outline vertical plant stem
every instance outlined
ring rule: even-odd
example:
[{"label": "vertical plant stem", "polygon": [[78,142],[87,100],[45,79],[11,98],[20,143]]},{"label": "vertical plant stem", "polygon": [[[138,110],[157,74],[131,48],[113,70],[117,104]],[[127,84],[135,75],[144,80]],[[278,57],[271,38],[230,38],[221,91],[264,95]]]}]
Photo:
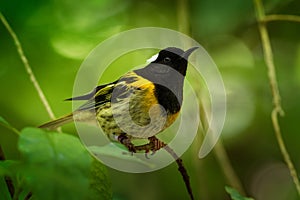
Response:
[{"label": "vertical plant stem", "polygon": [[19,55],[23,63],[27,73],[29,76],[32,83],[38,94],[40,99],[44,106],[48,114],[51,119],[55,119],[54,113],[53,113],[51,108],[37,80],[34,75],[32,70],[29,64],[28,60],[25,55],[20,42],[17,36],[5,18],[1,12],[0,13],[0,18],[5,27],[11,36],[17,49]]},{"label": "vertical plant stem", "polygon": [[[234,168],[232,166],[224,146],[222,142],[222,140],[219,140],[213,150],[218,162],[221,167],[224,174],[229,184],[233,187],[237,189],[240,193],[244,194],[245,192],[239,179],[239,178],[235,172]],[[188,0],[178,0],[178,30],[183,33],[189,35],[190,35],[190,24],[189,17],[188,4]],[[208,127],[208,123],[207,114],[205,111],[206,110],[203,104],[200,99],[202,99],[198,96],[200,108],[201,123],[203,130],[204,128],[203,132],[205,133]]]},{"label": "vertical plant stem", "polygon": [[220,138],[216,144],[213,151],[219,163],[222,168],[223,173],[230,185],[237,190],[242,194],[245,195],[246,193],[239,178],[234,169],[231,163],[225,148],[222,141],[222,138]]},{"label": "vertical plant stem", "polygon": [[264,20],[266,16],[264,10],[261,0],[254,0],[255,7],[257,14],[258,26],[261,38],[264,55],[265,62],[267,66],[268,70],[268,76],[272,93],[273,99],[273,109],[271,115],[272,122],[275,134],[280,150],[285,161],[289,169],[290,173],[292,177],[297,190],[299,197],[300,195],[300,186],[298,177],[297,172],[292,162],[283,139],[279,123],[278,122],[278,117],[285,115],[281,105],[281,99],[278,87],[274,62],[272,50],[270,41],[266,24]]},{"label": "vertical plant stem", "polygon": [[[213,151],[216,158],[221,168],[226,179],[231,186],[237,190],[242,194],[246,194],[241,182],[234,169],[231,163],[221,138],[220,138],[214,147]],[[202,131],[204,134],[208,128],[208,120],[207,116],[208,116],[205,110],[205,106],[203,104],[200,99],[200,97],[197,98],[199,98],[200,110],[201,126],[203,130]]]},{"label": "vertical plant stem", "polygon": [[188,8],[188,0],[178,0],[178,6],[177,4],[178,10],[177,8],[178,22],[178,31],[188,35],[190,31],[189,13]]}]

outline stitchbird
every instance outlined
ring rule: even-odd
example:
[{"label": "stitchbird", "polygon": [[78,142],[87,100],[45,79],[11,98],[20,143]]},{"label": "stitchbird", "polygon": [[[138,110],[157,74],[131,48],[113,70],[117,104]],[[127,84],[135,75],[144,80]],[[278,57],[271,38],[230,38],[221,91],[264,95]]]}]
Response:
[{"label": "stitchbird", "polygon": [[185,51],[175,47],[169,47],[160,51],[156,59],[143,68],[131,71],[122,76],[114,82],[98,86],[91,92],[85,95],[71,98],[66,100],[86,100],[88,101],[70,114],[64,116],[39,126],[40,128],[53,129],[73,121],[86,122],[95,121],[101,128],[111,141],[118,142],[126,146],[129,151],[133,153],[140,149],[135,147],[131,140],[138,138],[148,139],[150,145],[144,145],[145,152],[158,150],[161,144],[156,140],[155,135],[167,128],[174,122],[179,113],[183,99],[183,85],[188,63],[188,58],[192,52],[199,47],[193,47]]}]

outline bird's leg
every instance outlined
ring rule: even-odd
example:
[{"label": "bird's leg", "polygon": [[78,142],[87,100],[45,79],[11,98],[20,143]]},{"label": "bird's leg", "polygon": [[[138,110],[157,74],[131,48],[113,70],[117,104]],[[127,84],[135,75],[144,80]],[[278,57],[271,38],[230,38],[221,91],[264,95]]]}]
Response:
[{"label": "bird's leg", "polygon": [[122,144],[132,153],[141,152],[145,152],[145,156],[148,158],[147,154],[151,151],[152,153],[152,155],[157,151],[162,148],[166,146],[166,144],[158,139],[154,136],[148,138],[149,142],[149,143],[143,145],[135,146],[131,141],[125,134],[122,134],[118,136],[118,141]]},{"label": "bird's leg", "polygon": [[160,149],[166,146],[166,144],[158,139],[154,136],[148,138],[149,142],[149,143],[143,145],[135,146],[135,150],[138,151],[145,151],[145,155],[148,159],[147,154],[151,151],[152,151],[152,155],[153,154]]},{"label": "bird's leg", "polygon": [[149,142],[149,143],[143,145],[135,146],[131,143],[130,139],[125,135],[119,135],[118,140],[128,148],[130,152],[135,153],[135,152],[144,151],[145,153],[145,157],[148,158],[147,154],[152,150],[153,154],[160,149],[163,148],[175,159],[178,166],[178,169],[182,176],[189,194],[191,200],[194,200],[194,198],[192,190],[190,183],[190,178],[183,164],[183,162],[181,158],[176,154],[172,148],[163,142],[158,139],[154,136],[148,138]]},{"label": "bird's leg", "polygon": [[129,138],[124,134],[122,134],[118,136],[118,141],[126,147],[129,151],[130,152],[133,154],[134,153],[136,153],[136,149],[134,145],[131,141],[130,138]]}]

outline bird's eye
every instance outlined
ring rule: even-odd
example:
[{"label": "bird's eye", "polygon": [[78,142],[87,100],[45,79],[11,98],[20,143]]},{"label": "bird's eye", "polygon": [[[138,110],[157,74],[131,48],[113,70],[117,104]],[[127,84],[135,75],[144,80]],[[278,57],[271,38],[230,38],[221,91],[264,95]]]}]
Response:
[{"label": "bird's eye", "polygon": [[171,58],[167,57],[165,57],[164,60],[165,63],[169,63],[171,60]]}]

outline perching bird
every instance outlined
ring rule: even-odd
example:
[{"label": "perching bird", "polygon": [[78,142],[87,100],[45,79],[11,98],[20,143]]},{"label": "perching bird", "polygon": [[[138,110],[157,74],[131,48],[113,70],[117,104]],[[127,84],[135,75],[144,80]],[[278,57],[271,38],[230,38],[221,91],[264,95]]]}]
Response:
[{"label": "perching bird", "polygon": [[186,51],[173,47],[169,47],[160,51],[156,60],[148,64],[146,67],[131,71],[122,76],[116,81],[103,85],[97,86],[91,93],[81,96],[71,98],[66,100],[86,100],[88,101],[70,114],[44,124],[39,128],[53,129],[73,121],[73,120],[81,122],[97,121],[99,125],[110,140],[119,142],[126,146],[130,152],[136,152],[136,147],[132,144],[131,139],[138,138],[148,139],[152,144],[151,149],[143,149],[147,152],[150,150],[154,151],[160,148],[159,144],[155,144],[155,135],[167,128],[174,122],[179,113],[183,99],[183,88],[188,62],[188,58],[192,52],[199,47],[190,48]]}]

